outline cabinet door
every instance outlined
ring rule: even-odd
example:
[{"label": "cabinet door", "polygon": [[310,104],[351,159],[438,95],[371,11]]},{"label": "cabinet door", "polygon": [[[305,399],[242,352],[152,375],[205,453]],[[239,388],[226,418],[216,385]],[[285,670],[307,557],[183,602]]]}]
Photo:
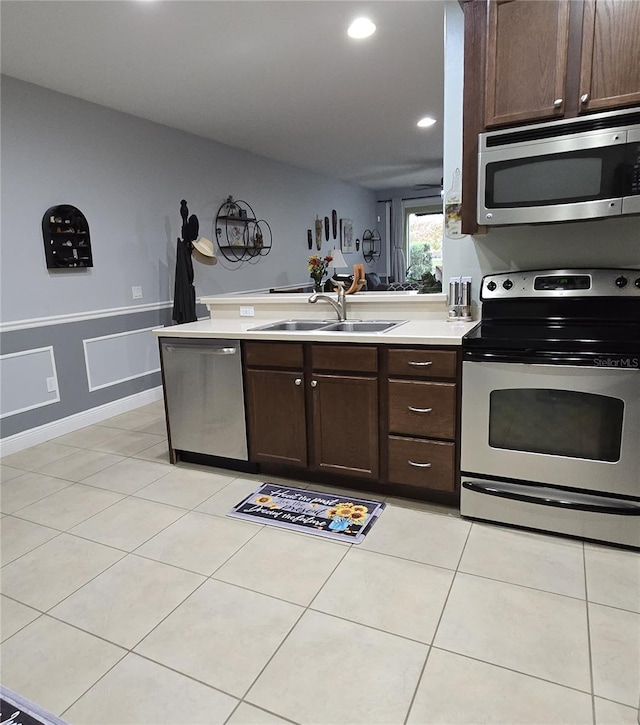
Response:
[{"label": "cabinet door", "polygon": [[340,474],[372,479],[378,479],[379,460],[378,379],[352,376],[338,376],[314,374],[312,379],[314,424],[314,468],[325,471],[333,471]]},{"label": "cabinet door", "polygon": [[584,8],[581,71],[580,76],[580,112],[608,109],[640,103],[640,2],[635,1],[623,2],[619,0],[585,0]]},{"label": "cabinet door", "polygon": [[487,38],[485,123],[487,127],[558,117],[564,114],[569,22],[569,0],[490,0]]},{"label": "cabinet door", "polygon": [[301,372],[292,372],[273,370],[258,370],[252,369],[246,371],[246,385],[250,458],[257,462],[279,463],[290,466],[307,467],[307,451],[303,376]]}]

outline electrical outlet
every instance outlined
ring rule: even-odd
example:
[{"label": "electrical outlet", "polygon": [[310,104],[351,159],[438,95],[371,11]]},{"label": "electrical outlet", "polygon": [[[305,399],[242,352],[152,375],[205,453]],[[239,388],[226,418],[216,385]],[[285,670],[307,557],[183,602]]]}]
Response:
[{"label": "electrical outlet", "polygon": [[255,307],[252,306],[248,307],[240,307],[240,316],[249,317],[253,317],[255,313],[254,312],[254,308]]},{"label": "electrical outlet", "polygon": [[132,295],[133,299],[141,299],[143,296],[142,287],[140,286],[132,286]]},{"label": "electrical outlet", "polygon": [[46,378],[47,392],[56,392],[56,382],[55,377],[48,377],[50,378]]}]

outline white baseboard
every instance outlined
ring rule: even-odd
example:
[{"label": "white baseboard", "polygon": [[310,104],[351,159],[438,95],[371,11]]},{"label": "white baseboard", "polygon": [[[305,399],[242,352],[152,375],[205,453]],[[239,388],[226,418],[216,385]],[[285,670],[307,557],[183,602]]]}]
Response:
[{"label": "white baseboard", "polygon": [[6,456],[88,426],[95,424],[119,414],[127,412],[162,399],[162,385],[157,387],[63,418],[32,429],[21,432],[0,440],[0,456]]}]

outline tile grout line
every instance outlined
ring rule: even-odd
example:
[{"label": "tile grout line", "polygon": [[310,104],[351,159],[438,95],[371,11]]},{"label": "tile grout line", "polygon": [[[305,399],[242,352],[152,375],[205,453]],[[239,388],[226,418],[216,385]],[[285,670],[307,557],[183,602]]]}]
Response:
[{"label": "tile grout line", "polygon": [[[582,602],[579,598],[568,595],[560,594],[556,592],[548,592],[548,590],[541,589],[537,589],[534,587],[530,587],[525,585],[515,584],[513,582],[509,582],[498,579],[493,579],[490,577],[484,577],[480,575],[476,575],[471,573],[465,572],[460,571],[460,564],[465,548],[466,548],[471,531],[471,527],[470,527],[463,549],[463,551],[459,559],[458,564],[455,570],[446,600],[439,618],[438,623],[434,632],[431,645],[429,647],[422,670],[422,671],[418,680],[418,684],[414,693],[414,697],[409,707],[409,710],[407,714],[407,719],[409,715],[420,683],[423,676],[424,671],[426,667],[427,661],[430,655],[431,650],[433,647],[433,641],[434,641],[444,613],[453,584],[458,573],[462,573],[471,576],[477,576],[480,578],[484,578],[488,579],[492,581],[497,581],[502,582],[507,584],[511,584],[514,586],[521,586],[524,588],[531,589],[535,591],[541,591],[552,594],[556,594],[559,596],[564,596],[573,599],[577,599]],[[289,636],[294,630],[300,621],[303,615],[304,617],[305,612],[309,610],[314,611],[320,611],[321,610],[316,610],[312,608],[312,604],[315,599],[319,594],[332,576],[337,568],[338,568],[344,559],[348,554],[350,548],[353,548],[350,546],[346,547],[346,551],[344,555],[343,555],[338,563],[331,573],[330,573],[318,592],[316,594],[312,600],[310,604],[305,607],[303,612],[280,644],[271,657],[265,666],[258,675],[256,679],[251,685],[249,689],[245,694],[242,699],[240,699],[238,703],[234,709],[229,717],[232,715],[242,702],[245,702],[244,698],[255,684],[256,680],[263,674],[264,670],[269,664],[277,652],[284,643]],[[242,547],[235,552],[222,564],[214,571],[214,573],[207,576],[205,580],[190,594],[177,606],[180,606],[193,594],[209,579],[213,579],[216,581],[222,581],[214,578],[215,572],[221,567],[239,551],[250,541],[259,533],[259,529]],[[589,640],[589,648],[590,664],[591,684],[591,688],[592,708],[594,719],[595,717],[595,694],[593,690],[593,669],[591,655],[591,645],[590,632],[588,632]],[[403,559],[411,562],[428,566],[434,566],[438,568],[444,569],[448,571],[453,571],[445,567],[438,567],[438,565],[432,564],[425,562],[415,562],[415,560],[409,559],[404,559],[404,557],[399,557],[381,552],[377,552],[369,550],[364,550],[368,552],[379,555],[386,556],[393,558],[399,559]],[[586,564],[584,550],[584,544],[582,544],[583,552],[583,565],[585,569],[585,592],[586,596],[584,602],[585,600],[585,605],[587,612],[587,625],[589,628],[588,619],[588,608],[589,603],[588,596],[588,589],[586,583]],[[230,479],[228,483],[226,483],[223,487],[203,501],[197,506],[202,506],[202,505],[222,491],[226,489],[233,481],[243,477],[241,476],[235,476],[234,478]],[[568,689],[575,690],[579,692],[585,692],[556,682],[548,680],[544,680],[543,678],[539,678],[534,675],[531,675],[527,673],[518,673],[525,676],[534,677],[535,679],[539,679],[545,682],[549,682],[550,684],[554,684],[561,687],[567,687]],[[182,520],[187,513],[192,512],[200,513],[215,516],[219,518],[226,518],[219,514],[208,514],[208,512],[201,511],[197,511],[197,508],[192,508],[190,509],[186,509],[184,514],[180,517],[176,521]],[[136,458],[136,454],[125,456],[124,455],[123,459],[140,460],[154,462],[149,460],[151,459],[146,459]],[[170,469],[169,471],[161,476],[155,481],[151,482],[146,485],[151,485],[154,483],[171,474],[173,471]],[[137,492],[130,494],[125,494],[121,501],[127,498],[133,497],[138,498],[143,498],[139,496],[136,496]],[[67,530],[59,531],[59,533],[48,541],[55,539],[61,533],[67,533],[72,536],[78,536],[77,534],[72,534]],[[135,555],[143,558],[147,558],[140,554],[135,554],[136,549],[129,551],[125,551],[125,556],[129,554]],[[402,637],[402,635],[397,635],[390,632],[386,632],[386,630],[377,630],[377,628],[369,627],[372,629],[395,636]],[[511,669],[504,667],[500,666],[490,662],[486,663],[492,666],[499,667],[502,669],[510,670]],[[263,596],[272,596],[264,593],[252,590],[247,587],[246,589],[255,593],[261,594]],[[438,515],[437,512],[424,511],[420,511],[420,513],[425,513],[429,515]],[[180,672],[179,674],[195,681],[201,682],[195,678],[190,677],[190,676]],[[155,534],[150,539],[159,534],[174,523],[177,522],[173,522],[163,529]],[[369,626],[367,625],[363,625],[359,622],[354,622],[351,620],[344,618],[346,621],[354,623],[361,626]],[[184,569],[181,567],[173,567],[192,573],[199,574],[198,572],[190,572],[190,570]],[[633,610],[626,610],[621,608],[615,607],[610,607],[613,609],[620,609],[623,611],[629,611],[633,612]],[[141,640],[134,646],[136,646],[148,636],[153,630],[152,630]],[[215,690],[219,689],[205,683],[201,683]],[[290,604],[294,604],[283,599],[281,600],[277,597],[272,597],[281,601],[286,602]],[[173,669],[161,663],[156,663],[168,669]],[[105,675],[98,679],[94,685],[91,685],[90,689],[102,679]],[[90,632],[87,633],[100,639],[104,639]],[[125,557],[121,557],[118,561],[114,562],[112,566],[121,561]],[[247,703],[254,707],[257,707],[264,710],[264,708],[260,708],[260,706],[257,706],[252,703]],[[44,613],[44,615],[52,617],[52,619],[57,619],[50,614]],[[87,539],[95,543],[99,543],[102,545],[109,546],[105,544],[101,544],[101,542],[96,542],[91,539]],[[39,473],[36,471],[25,471],[25,473]],[[461,655],[455,652],[453,653],[459,656],[468,657],[467,655]],[[444,651],[450,651],[443,648],[436,647],[436,649],[440,649]],[[38,548],[45,544],[42,544],[35,548],[30,551],[33,551]],[[37,612],[38,610],[34,608],[29,605],[25,605],[33,609]],[[98,514],[95,514],[88,518],[84,520],[88,520]],[[9,514],[10,516],[12,515],[16,518],[20,518],[19,516],[15,516],[15,514]],[[36,619],[40,618],[43,614],[41,612]],[[75,482],[71,482],[70,485],[74,483],[83,483],[80,481]],[[144,655],[139,655],[138,653],[134,653],[138,656],[144,657]],[[110,640],[103,640],[109,643],[111,644],[115,644],[108,641]],[[114,548],[119,551],[122,551],[116,547],[109,547]],[[616,703],[619,704],[624,705],[628,707],[625,703]],[[57,530],[53,527],[48,527],[54,530]],[[140,544],[137,548],[139,548],[144,544]],[[20,556],[23,556],[30,552],[24,552],[26,553]],[[16,557],[18,558],[12,561],[16,561],[21,557]],[[238,699],[236,696],[230,695],[232,697]],[[81,450],[92,450],[90,449],[78,449]],[[157,443],[150,446],[151,447],[157,445]],[[107,509],[102,509],[104,511],[111,507],[110,505]],[[64,623],[70,626],[75,626],[73,625],[69,625],[69,623]],[[423,642],[419,642],[419,644],[426,644]],[[475,659],[477,658],[469,657],[469,659]],[[515,672],[519,672],[516,670],[511,670],[511,671]],[[121,645],[114,645],[121,648]],[[82,484],[90,486],[92,484]],[[132,652],[132,650],[127,650],[127,652]],[[122,658],[118,661],[118,662],[122,662]],[[613,700],[609,700],[612,702],[618,702]],[[330,614],[327,616],[336,616]],[[339,619],[344,619],[339,617],[335,617]],[[172,506],[172,504],[163,504],[168,505]],[[477,661],[484,662],[483,660],[479,660]],[[99,452],[105,453],[103,450]],[[175,611],[176,607],[171,611]],[[418,640],[410,640],[416,642]],[[85,691],[81,697],[87,692]],[[39,474],[42,475],[49,475],[47,474]],[[166,564],[170,566],[175,566],[173,565]],[[107,571],[110,567],[104,570]],[[199,576],[206,576],[201,574]],[[230,584],[229,581],[225,583]],[[76,627],[77,630],[81,628]],[[265,710],[266,713],[270,711]],[[119,429],[112,429],[115,430],[121,430]],[[177,508],[183,508],[181,507],[174,507]],[[604,606],[610,606],[608,605],[601,605]],[[115,463],[110,465],[116,465]],[[106,468],[101,470],[107,470]],[[142,500],[148,500],[147,498]],[[30,521],[27,518],[26,521]],[[239,586],[235,585],[231,584],[233,586]],[[244,586],[239,588],[245,588]],[[9,599],[13,599],[11,596]],[[328,613],[322,613],[326,615]],[[409,637],[404,639],[410,639]],[[150,659],[149,657],[144,659]],[[155,660],[149,660],[153,662]],[[48,496],[42,497],[47,498]],[[155,502],[158,503],[163,503],[161,502]],[[35,522],[29,522],[32,523],[37,523]],[[117,453],[113,455],[118,455]],[[65,478],[61,480],[66,480]],[[59,490],[64,490],[63,488]],[[43,500],[42,498],[38,500]],[[79,536],[79,538],[84,538]],[[7,563],[12,563],[11,561]],[[163,561],[159,563],[164,563]],[[84,629],[80,631],[85,631]],[[607,697],[603,699],[608,699]],[[281,715],[277,717],[282,717]],[[21,476],[16,477],[20,478]],[[141,488],[145,488],[145,486]],[[169,617],[171,613],[168,615]],[[77,702],[77,700],[73,703]],[[106,467],[109,468],[110,466]],[[174,671],[178,672],[177,670]]]},{"label": "tile grout line", "polygon": [[253,680],[240,699],[248,704],[253,704],[245,699],[277,654],[294,631],[304,615],[309,611],[311,605],[348,554],[352,546],[345,547],[344,553],[328,575],[322,585],[308,604],[301,609],[303,610],[283,639],[273,652],[264,665]]},{"label": "tile grout line", "polygon": [[582,546],[584,579],[585,601],[586,630],[587,638],[587,643],[589,662],[589,673],[591,693],[592,721],[594,725],[596,725],[595,691],[594,684],[593,659],[590,621],[589,602],[588,574],[587,569],[587,555],[583,542]]},{"label": "tile grout line", "polygon": [[[45,528],[49,528],[56,532],[54,536],[28,550],[11,560],[1,564],[0,566],[0,570],[9,565],[17,561],[26,555],[32,553],[46,544],[49,543],[57,538],[65,532],[51,527],[42,527]],[[18,520],[33,524],[35,522],[28,521],[28,520],[12,516]],[[5,595],[0,589],[0,594]],[[2,528],[0,524],[0,529]]]},{"label": "tile grout line", "polygon": [[433,649],[438,630],[444,614],[458,571],[461,562],[474,525],[472,522],[469,527],[465,541],[461,549],[455,569],[439,616],[430,641],[428,650],[419,676],[402,725],[407,725],[416,698],[425,673],[429,658]]},{"label": "tile grout line", "polygon": [[227,725],[235,713],[242,704],[261,710],[263,712],[282,720],[287,723],[291,723],[291,725],[301,725],[298,722],[268,710],[264,707],[260,706],[240,700],[239,700],[233,710],[225,720],[223,725]]},{"label": "tile grout line", "polygon": [[[591,692],[587,689],[580,689],[576,687],[562,683],[520,670],[514,669],[510,667],[485,660],[444,647],[440,646],[432,645],[432,649],[448,653],[483,664],[520,675],[575,692],[585,695],[590,696]],[[618,704],[624,704],[613,700]]]},{"label": "tile grout line", "polygon": [[506,580],[466,571],[456,570],[456,573],[488,581],[494,581],[503,584],[529,590],[566,598],[574,601],[585,602],[584,598],[542,588]]}]

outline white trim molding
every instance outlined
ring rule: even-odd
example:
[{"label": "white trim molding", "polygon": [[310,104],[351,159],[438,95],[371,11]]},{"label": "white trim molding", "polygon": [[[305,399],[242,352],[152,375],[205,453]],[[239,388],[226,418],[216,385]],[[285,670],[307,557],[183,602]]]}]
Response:
[{"label": "white trim molding", "polygon": [[90,311],[13,321],[0,323],[0,333],[18,330],[30,329],[40,327],[45,327],[54,325],[130,314],[168,308],[173,306],[173,301],[162,301],[160,302]]},{"label": "white trim molding", "polygon": [[163,390],[161,385],[105,404],[13,435],[0,440],[0,456],[4,457],[8,455],[56,438],[88,426],[99,423],[112,417],[158,401],[163,398]]},{"label": "white trim molding", "polygon": [[107,340],[111,340],[149,333],[149,338],[152,344],[154,352],[158,350],[155,338],[150,334],[152,330],[157,329],[157,326],[153,326],[91,338],[83,339],[83,345],[85,365],[89,391],[91,392],[144,376],[160,371],[159,358],[158,363],[155,367],[138,372],[98,384],[92,383],[90,355],[89,348],[90,345]]},{"label": "white trim molding", "polygon": [[[54,384],[53,389],[48,392],[55,393],[55,397],[49,398],[45,400],[12,410],[3,412],[0,412],[0,419],[38,408],[46,406],[60,401],[59,387],[53,346],[44,346],[46,347],[34,348],[0,355],[0,361],[20,357],[29,356],[46,352],[49,353],[52,376],[46,376],[54,379]],[[29,381],[25,381],[24,385],[29,385]]]}]

